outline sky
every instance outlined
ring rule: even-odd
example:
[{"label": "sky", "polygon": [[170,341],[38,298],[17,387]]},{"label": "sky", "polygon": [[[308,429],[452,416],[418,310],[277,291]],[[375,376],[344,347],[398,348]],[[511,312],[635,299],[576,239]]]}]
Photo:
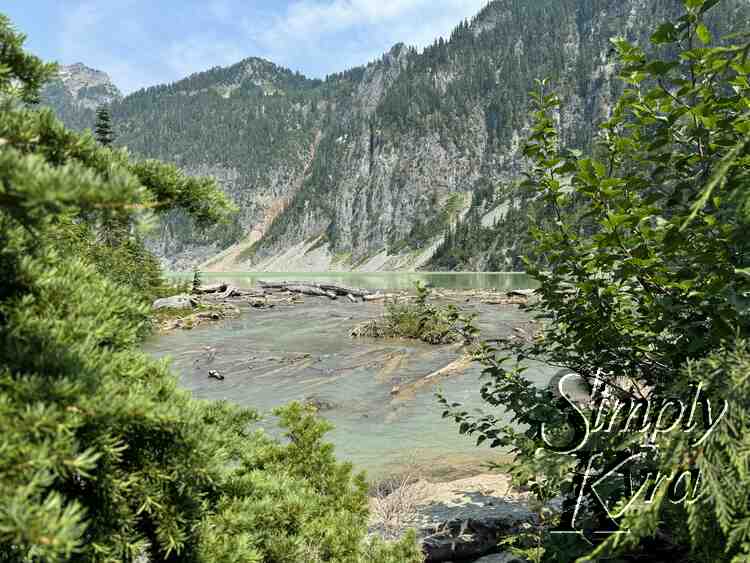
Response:
[{"label": "sky", "polygon": [[108,73],[119,88],[126,94],[144,87],[173,81],[215,66],[226,66],[252,56],[264,58],[315,79],[375,60],[399,41],[421,48],[440,36],[446,37],[462,19],[470,18],[488,3],[484,0],[3,0],[0,12],[9,16],[18,30],[28,35],[25,48],[44,59],[69,64],[79,62]]}]

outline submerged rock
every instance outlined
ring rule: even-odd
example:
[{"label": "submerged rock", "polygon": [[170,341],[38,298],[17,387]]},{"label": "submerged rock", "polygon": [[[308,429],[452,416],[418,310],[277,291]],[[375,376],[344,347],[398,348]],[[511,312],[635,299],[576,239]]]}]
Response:
[{"label": "submerged rock", "polygon": [[311,396],[306,398],[303,402],[304,405],[314,407],[318,411],[329,411],[334,409],[338,406],[333,402],[320,397],[315,396]]}]

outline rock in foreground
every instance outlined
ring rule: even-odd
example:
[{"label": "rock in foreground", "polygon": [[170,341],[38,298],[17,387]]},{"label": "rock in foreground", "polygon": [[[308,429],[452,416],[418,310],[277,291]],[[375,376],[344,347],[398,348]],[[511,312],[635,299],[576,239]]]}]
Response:
[{"label": "rock in foreground", "polygon": [[[372,522],[370,531],[388,538],[398,537],[408,529],[416,529],[426,557],[426,563],[441,563],[455,561],[474,561],[493,552],[501,539],[517,532],[523,525],[535,522],[535,515],[528,507],[528,494],[511,490],[508,475],[487,474],[445,483],[429,483],[425,481],[404,479],[384,495],[378,495],[377,491],[371,501]],[[508,563],[515,560],[506,556]],[[497,557],[504,554],[493,554]]]}]

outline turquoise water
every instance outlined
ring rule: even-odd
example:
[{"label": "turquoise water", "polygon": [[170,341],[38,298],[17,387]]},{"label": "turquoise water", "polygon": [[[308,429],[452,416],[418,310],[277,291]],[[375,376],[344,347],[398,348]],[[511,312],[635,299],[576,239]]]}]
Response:
[{"label": "turquoise water", "polygon": [[[218,281],[225,281],[240,288],[247,288],[255,286],[258,280],[271,281],[275,280],[324,281],[369,289],[381,289],[388,290],[411,289],[417,281],[448,289],[497,289],[501,290],[528,289],[536,287],[531,277],[523,273],[492,273],[476,272],[458,273],[418,272],[414,273],[390,272],[362,273],[358,272],[288,273],[255,273],[245,272],[205,273],[201,272],[202,279],[207,283]],[[174,273],[168,275],[174,279],[192,279],[193,273]]]},{"label": "turquoise water", "polygon": [[[350,461],[373,478],[395,472],[416,460],[425,474],[438,478],[459,476],[481,471],[481,463],[498,459],[502,453],[485,447],[476,448],[472,440],[458,434],[455,423],[441,418],[441,409],[434,395],[439,385],[451,400],[464,403],[469,411],[483,406],[479,393],[481,368],[477,364],[424,385],[426,377],[457,360],[461,356],[456,346],[435,346],[403,340],[350,339],[349,332],[356,324],[382,314],[384,305],[376,303],[351,303],[347,300],[330,301],[326,298],[305,298],[305,304],[247,311],[238,319],[154,338],[146,346],[147,351],[158,357],[171,356],[182,385],[199,398],[229,401],[265,412],[291,401],[311,398],[328,403],[333,407],[320,413],[336,427],[327,438],[335,445],[338,458]],[[526,320],[525,313],[515,306],[478,305],[464,306],[480,313],[479,327],[486,339],[509,334],[514,323]],[[553,370],[536,364],[528,372],[533,380],[543,383],[549,380]],[[227,379],[220,382],[207,378],[208,369],[219,370]],[[212,359],[205,350],[206,345],[215,348],[215,355]],[[396,384],[402,391],[395,396],[390,393]]]}]

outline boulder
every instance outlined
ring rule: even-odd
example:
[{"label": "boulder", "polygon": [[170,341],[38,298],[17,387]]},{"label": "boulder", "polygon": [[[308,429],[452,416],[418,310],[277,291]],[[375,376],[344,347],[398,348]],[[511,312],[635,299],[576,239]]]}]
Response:
[{"label": "boulder", "polygon": [[535,514],[528,508],[528,493],[510,491],[509,476],[491,474],[464,479],[443,484],[434,484],[429,504],[420,509],[420,518],[415,522],[425,555],[427,563],[455,561],[471,561],[497,551],[499,541],[536,521]]},{"label": "boulder", "polygon": [[208,377],[211,378],[221,381],[222,381],[226,378],[225,377],[215,370],[210,370],[208,373]]},{"label": "boulder", "polygon": [[188,295],[178,295],[170,297],[155,300],[152,306],[153,310],[168,309],[183,309],[185,310],[192,309],[196,302]]},{"label": "boulder", "polygon": [[[492,473],[452,481],[432,483],[423,479],[403,485],[384,498],[371,498],[370,533],[388,539],[402,536],[408,528],[415,530],[427,563],[470,562],[497,552],[499,542],[507,537],[518,533],[537,521],[536,514],[529,509],[530,493],[511,489],[511,481],[508,475]],[[388,500],[395,494],[394,502],[399,511],[398,526],[389,528],[388,516],[378,507],[389,506]],[[404,499],[410,499],[411,504],[404,504]]]},{"label": "boulder", "polygon": [[475,561],[474,563],[525,563],[525,561],[507,552],[503,552],[501,553],[493,554],[485,556]]},{"label": "boulder", "polygon": [[423,539],[422,545],[426,558],[426,563],[441,563],[459,560],[471,560],[482,556],[497,548],[498,542],[501,538],[516,532],[520,521],[510,518],[494,518],[474,519],[470,518],[450,521],[428,531],[429,535]]}]

